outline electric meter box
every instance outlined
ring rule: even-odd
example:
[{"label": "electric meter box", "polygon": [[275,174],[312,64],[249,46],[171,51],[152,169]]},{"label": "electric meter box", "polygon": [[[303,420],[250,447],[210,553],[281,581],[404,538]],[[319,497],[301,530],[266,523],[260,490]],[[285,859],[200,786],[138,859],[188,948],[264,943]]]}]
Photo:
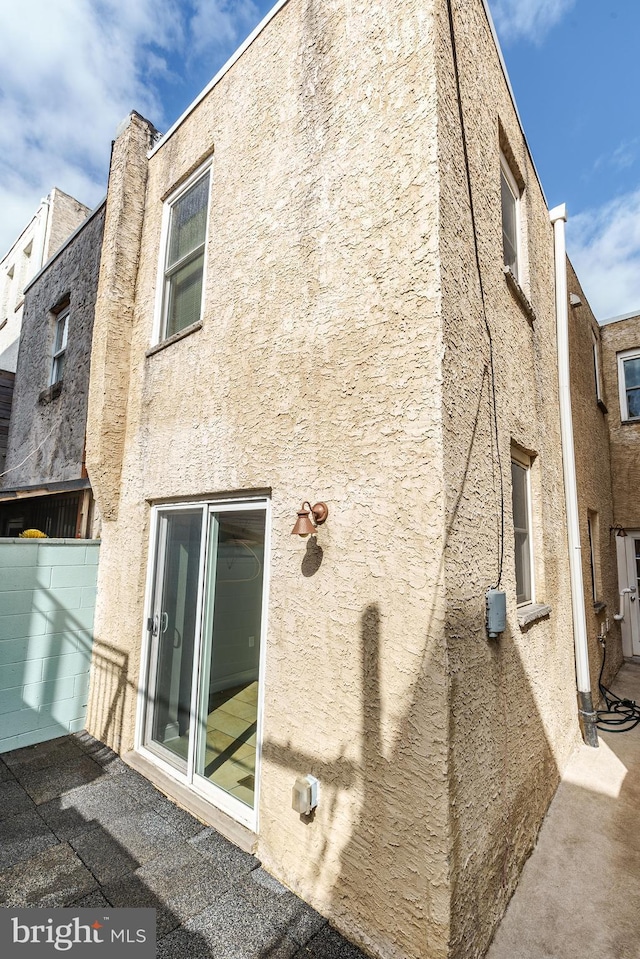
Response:
[{"label": "electric meter box", "polygon": [[489,638],[495,638],[506,629],[506,595],[505,591],[492,588],[486,592],[486,627]]}]

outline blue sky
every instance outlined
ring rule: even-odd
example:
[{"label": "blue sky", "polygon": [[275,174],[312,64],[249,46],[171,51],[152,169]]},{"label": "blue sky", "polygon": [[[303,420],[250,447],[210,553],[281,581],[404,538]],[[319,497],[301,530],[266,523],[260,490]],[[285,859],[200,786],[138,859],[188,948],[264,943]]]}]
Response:
[{"label": "blue sky", "polygon": [[[20,6],[0,4],[0,253],[6,250],[33,214],[40,199],[55,185],[91,206],[105,193],[110,146],[116,126],[134,108],[166,130],[272,6],[272,0],[30,0],[28,19]],[[570,253],[598,319],[640,308],[640,61],[636,49],[640,31],[639,0],[489,0],[527,136],[550,206],[566,201],[569,209],[568,240]]]}]

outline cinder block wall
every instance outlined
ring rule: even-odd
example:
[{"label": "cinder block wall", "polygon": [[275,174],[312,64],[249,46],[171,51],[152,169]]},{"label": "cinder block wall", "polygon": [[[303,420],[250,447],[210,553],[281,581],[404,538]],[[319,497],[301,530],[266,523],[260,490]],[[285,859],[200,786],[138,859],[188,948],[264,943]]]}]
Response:
[{"label": "cinder block wall", "polygon": [[0,541],[0,752],[48,740],[84,728],[93,640],[93,627],[99,548],[99,542],[67,540],[39,540],[8,539]]}]

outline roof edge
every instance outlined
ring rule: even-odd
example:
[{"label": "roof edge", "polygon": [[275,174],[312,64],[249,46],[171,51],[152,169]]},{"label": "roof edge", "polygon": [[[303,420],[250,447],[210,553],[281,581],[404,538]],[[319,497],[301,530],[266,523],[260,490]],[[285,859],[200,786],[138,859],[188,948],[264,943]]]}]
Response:
[{"label": "roof edge", "polygon": [[219,82],[254,41],[262,32],[269,23],[290,0],[278,0],[275,4],[240,46],[225,63],[206,86],[191,103],[169,129],[147,154],[149,160],[171,137],[200,103]]},{"label": "roof edge", "polygon": [[106,195],[102,200],[86,217],[66,240],[44,264],[24,288],[23,295],[35,284],[42,275],[65,250],[77,236],[101,210],[106,204]]}]

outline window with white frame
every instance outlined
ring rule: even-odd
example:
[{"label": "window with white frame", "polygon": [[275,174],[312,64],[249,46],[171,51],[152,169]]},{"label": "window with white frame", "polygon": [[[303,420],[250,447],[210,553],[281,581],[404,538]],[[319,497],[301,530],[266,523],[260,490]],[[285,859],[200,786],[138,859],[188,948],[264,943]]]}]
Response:
[{"label": "window with white frame", "polygon": [[501,153],[501,169],[500,173],[501,195],[503,250],[503,264],[510,269],[516,279],[520,280],[520,202],[521,196],[519,187],[505,157]]},{"label": "window with white frame", "polygon": [[591,330],[594,368],[595,381],[596,397],[599,403],[603,402],[601,382],[600,364],[599,357],[599,344],[598,339],[593,329]]},{"label": "window with white frame", "polygon": [[622,352],[618,354],[618,371],[621,421],[640,420],[640,348]]},{"label": "window with white frame", "polygon": [[50,384],[54,385],[62,381],[63,377],[68,335],[68,325],[70,312],[68,306],[56,315],[55,322],[55,326],[52,367]]},{"label": "window with white frame", "polygon": [[525,454],[512,450],[511,472],[512,480],[512,509],[514,533],[516,592],[518,606],[534,602],[533,561],[532,524],[531,515],[531,494],[530,473],[531,461]]},{"label": "window with white frame", "polygon": [[201,318],[210,175],[208,168],[168,200],[166,205],[162,302],[162,312],[158,340],[166,339],[196,323]]}]

